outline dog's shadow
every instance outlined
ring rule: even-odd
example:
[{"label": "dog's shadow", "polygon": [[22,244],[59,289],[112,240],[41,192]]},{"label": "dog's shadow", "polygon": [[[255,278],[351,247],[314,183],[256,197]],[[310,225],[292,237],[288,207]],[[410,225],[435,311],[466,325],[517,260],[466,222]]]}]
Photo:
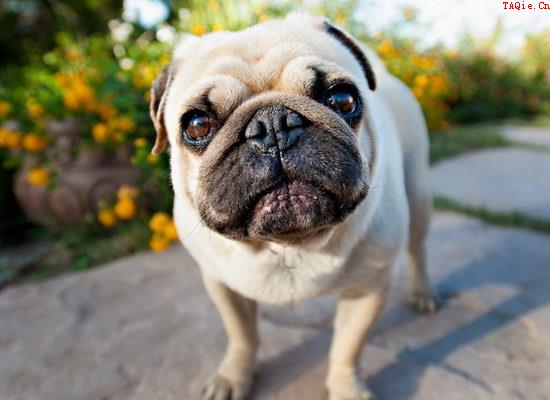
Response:
[{"label": "dog's shadow", "polygon": [[[451,299],[461,293],[482,289],[486,285],[498,285],[513,289],[513,294],[460,325],[425,344],[413,348],[405,346],[392,355],[392,360],[366,378],[370,387],[380,400],[414,399],[421,380],[428,368],[436,367],[465,379],[468,383],[490,392],[490,387],[481,379],[476,379],[467,371],[447,364],[446,360],[450,355],[488,335],[504,328],[521,316],[547,305],[550,301],[550,283],[546,269],[549,265],[531,257],[533,249],[527,244],[528,236],[523,243],[510,235],[503,235],[502,239],[489,254],[455,269],[437,282],[436,289],[440,295],[451,302],[434,316],[419,316],[406,308],[404,303],[389,309],[382,318],[378,328],[374,333],[370,346],[377,347],[387,333],[399,335],[399,329],[422,318],[421,329],[417,329],[415,335],[431,336],[439,321],[450,308],[461,307],[460,301]],[[258,381],[252,399],[278,398],[277,393],[286,393],[289,386],[300,387],[300,378],[314,370],[325,372],[327,354],[331,336],[330,329],[319,329],[316,333],[301,343],[260,364]],[[368,364],[369,352],[367,348],[363,363]],[[322,388],[324,376],[320,375],[317,384]],[[314,392],[322,398],[323,389],[317,388]],[[521,265],[515,264],[516,260],[523,260]]]}]

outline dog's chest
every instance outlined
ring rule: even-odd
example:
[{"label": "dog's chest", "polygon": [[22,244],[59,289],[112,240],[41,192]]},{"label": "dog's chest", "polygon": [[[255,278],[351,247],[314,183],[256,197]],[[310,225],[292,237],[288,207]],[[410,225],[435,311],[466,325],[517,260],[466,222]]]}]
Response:
[{"label": "dog's chest", "polygon": [[334,255],[283,248],[274,249],[270,248],[253,255],[253,256],[233,250],[232,254],[225,253],[223,257],[215,257],[216,259],[204,266],[206,272],[223,282],[234,290],[250,298],[271,303],[285,303],[318,296],[330,291],[340,279],[345,261]]}]

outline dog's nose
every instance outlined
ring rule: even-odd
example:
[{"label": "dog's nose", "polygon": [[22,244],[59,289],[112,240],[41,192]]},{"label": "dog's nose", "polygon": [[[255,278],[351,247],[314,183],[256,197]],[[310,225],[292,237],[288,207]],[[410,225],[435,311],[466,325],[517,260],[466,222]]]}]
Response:
[{"label": "dog's nose", "polygon": [[270,153],[281,152],[291,147],[297,140],[303,131],[306,124],[306,120],[296,112],[285,107],[279,106],[271,106],[258,110],[249,123],[245,131],[245,136],[248,140],[249,144],[255,149],[264,153]]}]

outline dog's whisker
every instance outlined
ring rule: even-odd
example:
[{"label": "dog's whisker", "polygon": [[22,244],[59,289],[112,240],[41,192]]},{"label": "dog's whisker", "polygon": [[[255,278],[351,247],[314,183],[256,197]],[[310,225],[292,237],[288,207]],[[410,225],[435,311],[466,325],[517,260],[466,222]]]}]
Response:
[{"label": "dog's whisker", "polygon": [[182,239],[180,240],[184,240],[190,237],[196,229],[201,223],[201,221],[198,221],[197,223],[187,235]]}]

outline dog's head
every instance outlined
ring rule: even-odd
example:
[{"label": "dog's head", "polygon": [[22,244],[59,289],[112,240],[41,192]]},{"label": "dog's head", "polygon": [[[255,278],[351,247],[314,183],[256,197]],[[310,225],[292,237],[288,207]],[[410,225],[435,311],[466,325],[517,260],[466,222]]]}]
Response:
[{"label": "dog's head", "polygon": [[186,196],[209,228],[224,235],[241,240],[295,242],[312,237],[343,221],[367,195],[370,152],[359,146],[360,136],[366,134],[364,119],[367,92],[376,88],[375,78],[369,63],[357,44],[345,33],[321,19],[300,15],[291,15],[285,19],[266,22],[238,32],[217,32],[200,38],[188,37],[177,47],[172,61],[157,79],[152,90],[151,113],[157,132],[157,139],[153,152],[158,154],[170,142],[173,187],[178,195]]}]

